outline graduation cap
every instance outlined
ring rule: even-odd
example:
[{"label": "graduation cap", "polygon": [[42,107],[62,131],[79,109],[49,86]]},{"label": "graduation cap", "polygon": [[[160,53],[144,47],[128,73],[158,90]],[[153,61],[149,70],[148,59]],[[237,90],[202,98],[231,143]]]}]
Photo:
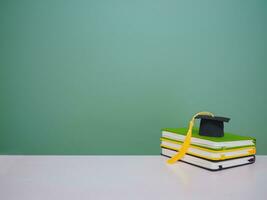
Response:
[{"label": "graduation cap", "polygon": [[223,137],[224,135],[224,122],[229,122],[230,118],[216,116],[204,115],[197,115],[196,118],[201,120],[200,122],[199,135],[205,136],[216,137]]},{"label": "graduation cap", "polygon": [[223,137],[224,135],[224,122],[229,122],[230,118],[215,116],[212,113],[208,112],[200,112],[194,115],[189,123],[189,127],[184,141],[181,147],[177,153],[167,161],[167,163],[172,164],[184,157],[190,145],[192,135],[192,131],[194,124],[194,119],[198,119],[202,120],[200,122],[199,135],[214,137]]}]

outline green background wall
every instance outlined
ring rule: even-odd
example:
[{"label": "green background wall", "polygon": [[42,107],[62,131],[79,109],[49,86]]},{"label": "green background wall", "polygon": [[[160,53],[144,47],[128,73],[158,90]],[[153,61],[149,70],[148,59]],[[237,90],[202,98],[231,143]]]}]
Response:
[{"label": "green background wall", "polygon": [[232,117],[230,123],[225,126],[227,131],[257,137],[258,154],[267,154],[267,135],[265,126],[267,115],[267,6],[266,1],[237,1],[233,0],[223,1],[210,0],[194,1],[187,0],[181,1],[145,0],[132,1],[128,0],[98,1],[77,0],[73,1],[49,0],[39,0],[9,1],[0,0],[0,154],[159,154],[159,146],[160,128],[167,127],[187,126],[188,121],[195,112],[206,110],[211,111],[219,115]]}]

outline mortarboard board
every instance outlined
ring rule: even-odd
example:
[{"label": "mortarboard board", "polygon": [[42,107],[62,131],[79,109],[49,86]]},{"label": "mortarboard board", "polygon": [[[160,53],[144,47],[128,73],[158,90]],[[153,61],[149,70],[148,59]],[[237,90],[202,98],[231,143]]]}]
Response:
[{"label": "mortarboard board", "polygon": [[200,122],[199,135],[205,136],[216,137],[223,137],[224,135],[224,122],[229,122],[230,118],[216,116],[206,115],[198,115],[194,118],[202,120]]}]

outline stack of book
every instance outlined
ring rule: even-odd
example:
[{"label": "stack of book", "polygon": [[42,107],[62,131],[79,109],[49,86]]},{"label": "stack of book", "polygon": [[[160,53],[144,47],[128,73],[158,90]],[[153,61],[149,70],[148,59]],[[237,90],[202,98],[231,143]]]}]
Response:
[{"label": "stack of book", "polygon": [[[237,135],[229,133],[224,133],[224,137],[215,137],[205,136],[199,135],[198,129],[193,129],[191,141],[190,146],[186,154],[180,161],[203,168],[214,171],[228,168],[250,164],[255,162],[256,145],[256,141],[254,138]],[[187,128],[177,128],[175,129],[167,128],[162,130],[161,145],[161,154],[165,156],[170,157],[174,156],[179,150],[185,139],[185,136],[187,132]]]}]

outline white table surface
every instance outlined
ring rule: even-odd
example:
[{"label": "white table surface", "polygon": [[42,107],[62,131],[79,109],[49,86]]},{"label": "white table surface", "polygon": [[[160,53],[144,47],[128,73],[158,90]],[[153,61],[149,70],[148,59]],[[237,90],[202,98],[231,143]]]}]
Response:
[{"label": "white table surface", "polygon": [[255,164],[225,170],[217,172],[212,172],[192,166],[180,162],[173,165],[165,164],[166,158],[161,156],[0,156],[0,200],[7,200],[84,200],[112,199],[117,200],[133,199],[136,200],[144,199],[148,200],[167,199],[211,199],[215,200],[242,199],[252,199],[254,200],[267,199],[267,156],[257,156]]}]

